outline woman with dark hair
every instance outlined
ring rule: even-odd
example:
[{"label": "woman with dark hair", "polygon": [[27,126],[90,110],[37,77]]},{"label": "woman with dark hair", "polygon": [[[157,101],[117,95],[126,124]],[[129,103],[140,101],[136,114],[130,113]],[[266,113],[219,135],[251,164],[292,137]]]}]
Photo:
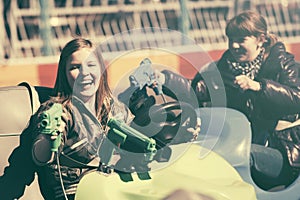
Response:
[{"label": "woman with dark hair", "polygon": [[[35,173],[37,173],[42,196],[46,199],[53,200],[74,199],[79,181],[84,175],[92,170],[106,170],[106,165],[113,166],[119,175],[130,170],[140,171],[148,170],[147,162],[145,162],[143,145],[137,144],[137,139],[133,137],[132,141],[126,137],[126,147],[120,146],[124,151],[113,153],[105,137],[110,129],[108,121],[112,118],[123,124],[134,125],[133,120],[134,116],[126,106],[114,98],[108,85],[107,72],[100,48],[94,48],[90,40],[80,38],[69,41],[62,50],[59,61],[55,85],[50,99],[43,103],[31,117],[28,125],[23,131],[20,137],[20,144],[9,157],[9,166],[5,168],[4,174],[0,178],[0,193],[1,199],[17,199],[23,195],[26,185],[30,185],[34,179]],[[49,133],[48,129],[43,129],[48,123],[43,123],[42,116],[50,110],[54,110],[53,113],[58,113],[54,120],[57,131]],[[188,134],[197,132],[192,128],[186,126]],[[141,156],[137,156],[137,152],[142,152]]]},{"label": "woman with dark hair", "polygon": [[[300,95],[299,64],[294,60],[294,56],[286,51],[285,45],[273,34],[269,32],[266,21],[262,16],[255,12],[251,11],[246,11],[239,14],[228,21],[226,28],[226,34],[228,38],[228,48],[216,63],[216,65],[208,65],[199,71],[191,81],[171,71],[165,70],[161,72],[154,72],[162,85],[164,93],[177,99],[181,98],[185,101],[189,101],[196,95],[200,107],[214,100],[212,94],[218,93],[223,94],[225,101],[223,102],[216,101],[218,105],[212,104],[212,106],[224,106],[238,110],[245,114],[251,123],[252,133],[252,142],[257,145],[255,149],[266,146],[277,148],[281,151],[283,160],[282,170],[278,169],[279,173],[274,177],[269,177],[254,168],[252,172],[253,178],[262,188],[268,189],[279,184],[289,185],[298,175],[299,169],[294,166],[291,160],[299,162],[299,157],[300,153],[296,148],[292,155],[286,153],[286,150],[278,148],[278,145],[270,144],[271,139],[277,132],[277,128],[283,120],[289,125],[296,120],[300,111]],[[222,79],[214,77],[212,72],[214,67]],[[267,154],[265,158],[269,158]]]},{"label": "woman with dark hair", "polygon": [[[106,135],[108,118],[113,117],[126,123],[130,123],[133,116],[125,106],[114,99],[108,85],[106,68],[101,53],[99,49],[93,47],[91,41],[81,38],[77,38],[66,44],[61,53],[58,67],[57,78],[55,83],[54,92],[51,98],[40,106],[38,110],[31,118],[28,126],[21,134],[20,146],[15,149],[9,159],[10,164],[5,170],[4,175],[0,178],[1,188],[1,199],[14,199],[22,196],[26,185],[28,185],[33,181],[35,172],[38,174],[39,184],[43,197],[50,200],[59,199],[74,199],[78,183],[83,175],[93,169],[97,168],[99,165],[98,149],[105,133]],[[51,135],[42,133],[40,127],[40,117],[42,112],[50,109],[56,103],[62,105],[62,121],[58,129],[60,131]],[[53,142],[59,142],[56,152],[51,149]]]}]

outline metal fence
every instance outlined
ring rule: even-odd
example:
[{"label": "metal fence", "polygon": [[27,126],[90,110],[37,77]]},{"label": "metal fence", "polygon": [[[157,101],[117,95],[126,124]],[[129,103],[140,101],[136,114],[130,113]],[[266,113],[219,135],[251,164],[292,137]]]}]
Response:
[{"label": "metal fence", "polygon": [[269,26],[271,31],[282,38],[287,42],[300,42],[300,0],[269,0],[263,1],[255,0],[251,6],[251,9],[254,9],[258,11],[263,15],[267,17]]},{"label": "metal fence", "polygon": [[[107,41],[114,35],[137,29],[142,30],[140,34],[116,40],[109,40],[103,48],[104,52],[111,52],[127,50],[131,48],[143,48],[149,43],[170,46],[181,46],[185,45],[184,41],[178,39],[177,35],[165,30],[173,30],[181,32],[208,50],[226,48],[226,39],[224,31],[227,20],[241,10],[250,9],[255,9],[266,16],[272,31],[288,41],[298,40],[300,33],[300,0],[269,0],[265,1],[227,0],[38,0],[5,0],[0,3],[0,7],[3,11],[3,16],[0,20],[0,27],[4,30],[0,34],[0,58],[1,62],[18,61],[25,62],[26,60],[44,62],[52,56],[57,56],[66,42],[75,37],[80,36],[86,37],[98,42]],[[161,29],[153,29],[157,26]],[[132,41],[129,45],[128,40]]]}]

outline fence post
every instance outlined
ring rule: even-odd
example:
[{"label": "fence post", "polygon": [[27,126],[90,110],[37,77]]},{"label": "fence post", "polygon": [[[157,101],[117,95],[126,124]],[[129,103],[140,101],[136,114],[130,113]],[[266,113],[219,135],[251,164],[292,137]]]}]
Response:
[{"label": "fence post", "polygon": [[187,3],[186,0],[180,0],[180,9],[181,13],[179,23],[180,23],[179,25],[181,33],[183,34],[182,43],[184,46],[187,42],[187,38],[189,31],[190,24],[189,20],[189,16],[187,7]]},{"label": "fence post", "polygon": [[3,7],[4,2],[2,0],[0,3],[0,9],[2,12],[0,13],[3,13],[0,19],[0,26],[3,31],[0,32],[0,46],[1,44],[0,51],[0,60],[4,60],[4,52],[5,44],[5,40],[8,40],[8,38],[5,38],[5,32],[6,30],[3,18],[4,18],[4,13],[5,15],[4,9],[4,5]]},{"label": "fence post", "polygon": [[50,12],[51,8],[50,8],[48,0],[40,0],[40,35],[43,42],[42,50],[42,54],[45,56],[49,56],[53,55],[53,50],[51,44],[52,39],[51,34],[50,14]]}]

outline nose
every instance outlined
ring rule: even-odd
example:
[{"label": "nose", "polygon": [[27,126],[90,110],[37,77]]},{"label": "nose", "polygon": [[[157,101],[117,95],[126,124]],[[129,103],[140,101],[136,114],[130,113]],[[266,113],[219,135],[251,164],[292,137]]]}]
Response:
[{"label": "nose", "polygon": [[238,42],[232,42],[231,46],[233,47],[231,48],[238,49],[240,46]]},{"label": "nose", "polygon": [[80,69],[80,73],[84,76],[89,74],[89,71],[87,66],[85,65],[87,64],[82,63]]}]

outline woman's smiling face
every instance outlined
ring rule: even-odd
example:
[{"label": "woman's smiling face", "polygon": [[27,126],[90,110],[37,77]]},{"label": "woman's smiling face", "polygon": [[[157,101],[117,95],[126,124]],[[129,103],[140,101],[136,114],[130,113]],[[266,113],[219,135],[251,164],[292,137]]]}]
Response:
[{"label": "woman's smiling face", "polygon": [[261,49],[257,47],[262,44],[260,44],[260,39],[254,36],[245,36],[243,37],[230,37],[229,40],[229,49],[232,54],[234,58],[237,62],[247,62],[252,61],[257,57],[260,52]]},{"label": "woman's smiling face", "polygon": [[101,77],[101,72],[99,63],[96,57],[91,48],[84,48],[74,52],[71,56],[70,56],[66,66],[66,73],[69,85],[73,90],[73,94],[78,97],[83,101],[87,101],[93,97],[94,97],[98,89]]}]

